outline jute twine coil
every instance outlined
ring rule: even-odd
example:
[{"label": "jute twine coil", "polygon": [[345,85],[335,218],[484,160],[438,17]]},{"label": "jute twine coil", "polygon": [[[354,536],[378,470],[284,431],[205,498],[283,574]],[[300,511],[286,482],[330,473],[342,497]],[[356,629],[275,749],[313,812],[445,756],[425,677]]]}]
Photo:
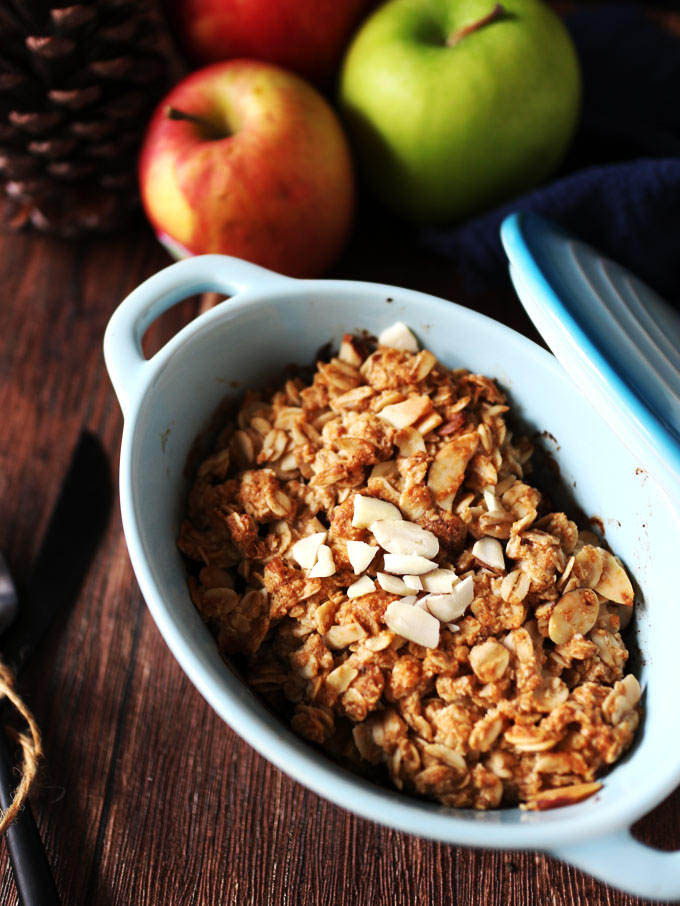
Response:
[{"label": "jute twine coil", "polygon": [[21,779],[14,792],[12,802],[4,812],[0,812],[0,836],[2,836],[15,819],[27,800],[30,789],[37,773],[39,761],[43,757],[40,731],[32,714],[15,689],[13,672],[0,661],[0,704],[3,698],[8,699],[27,724],[28,732],[9,731],[15,739],[22,753],[20,773]]}]

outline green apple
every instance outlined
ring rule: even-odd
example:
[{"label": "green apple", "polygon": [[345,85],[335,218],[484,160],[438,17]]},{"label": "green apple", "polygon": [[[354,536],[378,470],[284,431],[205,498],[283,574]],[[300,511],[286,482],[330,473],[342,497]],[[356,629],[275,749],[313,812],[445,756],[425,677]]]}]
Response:
[{"label": "green apple", "polygon": [[549,175],[562,160],[577,124],[580,102],[580,72],[575,49],[561,20],[539,0],[506,0],[494,6],[493,0],[390,0],[366,21],[348,48],[340,80],[340,105],[352,134],[364,177],[377,194],[403,217],[421,222],[448,222],[462,218],[531,187]]}]

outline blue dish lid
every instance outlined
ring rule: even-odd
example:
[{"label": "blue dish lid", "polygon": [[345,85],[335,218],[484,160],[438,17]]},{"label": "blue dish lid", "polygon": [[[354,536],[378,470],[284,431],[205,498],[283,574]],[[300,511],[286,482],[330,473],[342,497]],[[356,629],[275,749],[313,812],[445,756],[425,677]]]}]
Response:
[{"label": "blue dish lid", "polygon": [[534,214],[520,211],[507,217],[501,226],[501,238],[510,263],[511,280],[530,318],[575,383],[646,469],[680,502],[680,316],[664,300],[630,272],[555,225]]}]

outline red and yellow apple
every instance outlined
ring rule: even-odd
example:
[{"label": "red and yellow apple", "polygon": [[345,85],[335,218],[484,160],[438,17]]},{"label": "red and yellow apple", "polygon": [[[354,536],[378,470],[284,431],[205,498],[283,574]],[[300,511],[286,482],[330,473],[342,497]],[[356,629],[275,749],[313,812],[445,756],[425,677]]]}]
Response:
[{"label": "red and yellow apple", "polygon": [[347,142],[336,115],[318,92],[299,77],[266,63],[242,60],[206,66],[177,85],[159,105],[149,126],[141,152],[139,173],[142,201],[148,217],[161,240],[176,254],[222,253],[240,257],[293,276],[310,276],[323,272],[337,258],[350,232],[355,196],[354,174]]},{"label": "red and yellow apple", "polygon": [[194,62],[202,64],[234,58],[249,57],[279,64],[313,80],[326,80],[334,75],[341,55],[362,14],[375,4],[375,0],[166,0],[166,5],[177,35],[187,54]]}]

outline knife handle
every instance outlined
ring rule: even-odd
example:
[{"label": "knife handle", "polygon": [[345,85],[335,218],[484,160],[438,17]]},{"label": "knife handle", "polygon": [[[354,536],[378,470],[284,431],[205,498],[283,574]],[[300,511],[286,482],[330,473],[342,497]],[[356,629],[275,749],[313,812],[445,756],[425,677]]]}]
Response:
[{"label": "knife handle", "polygon": [[[28,802],[26,802],[17,817],[7,830],[5,838],[15,880],[20,906],[59,906],[60,901],[43,845]],[[17,780],[13,775],[13,763],[8,750],[4,734],[0,728],[0,804],[4,810],[10,806]]]}]

